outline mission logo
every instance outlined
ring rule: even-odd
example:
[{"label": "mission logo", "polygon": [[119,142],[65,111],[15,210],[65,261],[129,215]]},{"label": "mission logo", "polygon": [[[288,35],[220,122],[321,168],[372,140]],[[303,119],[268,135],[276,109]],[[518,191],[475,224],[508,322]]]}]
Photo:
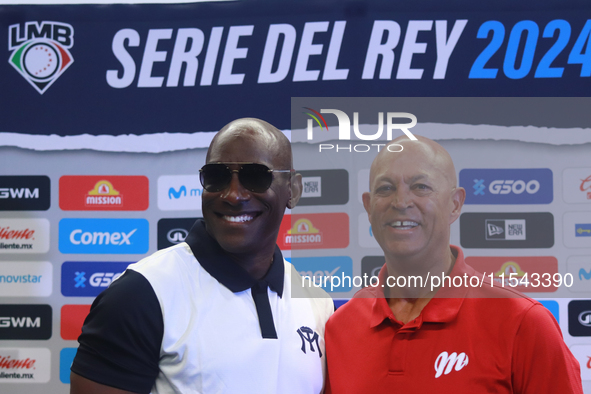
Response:
[{"label": "mission logo", "polygon": [[146,210],[149,205],[149,182],[147,177],[143,176],[62,176],[59,181],[59,205],[62,210],[83,211],[133,211]]},{"label": "mission logo", "polygon": [[349,216],[345,213],[323,213],[321,214],[299,214],[285,215],[281,224],[277,243],[281,249],[315,249],[346,248],[349,244]]}]

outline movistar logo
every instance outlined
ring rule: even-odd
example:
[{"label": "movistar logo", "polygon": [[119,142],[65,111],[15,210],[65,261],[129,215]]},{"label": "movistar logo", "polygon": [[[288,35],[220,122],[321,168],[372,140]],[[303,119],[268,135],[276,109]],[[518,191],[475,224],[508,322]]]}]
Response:
[{"label": "movistar logo", "polygon": [[582,280],[584,279],[589,280],[591,279],[591,267],[588,272],[584,269],[582,267],[579,271],[579,279]]},{"label": "movistar logo", "polygon": [[174,187],[169,188],[168,195],[169,199],[175,198],[173,199],[178,199],[187,195],[187,191],[185,186],[184,185],[180,187],[178,191],[173,188]]}]

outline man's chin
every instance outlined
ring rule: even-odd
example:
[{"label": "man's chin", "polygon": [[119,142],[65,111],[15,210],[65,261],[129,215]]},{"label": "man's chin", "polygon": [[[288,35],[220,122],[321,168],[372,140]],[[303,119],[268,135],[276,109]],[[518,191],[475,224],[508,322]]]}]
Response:
[{"label": "man's chin", "polygon": [[260,245],[255,241],[251,242],[247,242],[243,237],[239,237],[239,239],[234,239],[226,237],[221,238],[217,240],[223,250],[228,253],[237,255],[246,254],[254,254]]},{"label": "man's chin", "polygon": [[424,245],[419,245],[413,242],[403,241],[405,242],[399,241],[397,242],[379,242],[381,248],[386,255],[402,257],[411,257],[419,254],[426,249]]}]

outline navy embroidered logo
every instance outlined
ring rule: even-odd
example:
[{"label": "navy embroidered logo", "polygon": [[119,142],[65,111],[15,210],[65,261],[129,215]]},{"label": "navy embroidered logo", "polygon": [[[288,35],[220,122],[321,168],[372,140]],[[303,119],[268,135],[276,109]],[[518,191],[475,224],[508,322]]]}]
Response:
[{"label": "navy embroidered logo", "polygon": [[308,327],[302,325],[297,331],[302,340],[302,345],[301,349],[306,355],[306,343],[309,343],[310,351],[315,353],[314,343],[316,343],[316,347],[318,350],[319,357],[322,357],[322,353],[320,347],[318,343],[319,335],[315,331]]}]

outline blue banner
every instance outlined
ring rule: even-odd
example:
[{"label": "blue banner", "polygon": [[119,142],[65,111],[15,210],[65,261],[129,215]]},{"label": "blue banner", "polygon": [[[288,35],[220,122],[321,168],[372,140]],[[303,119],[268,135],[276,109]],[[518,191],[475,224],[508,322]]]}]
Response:
[{"label": "blue banner", "polygon": [[[103,149],[103,144],[86,137],[108,135],[126,137],[118,142],[121,150],[169,150],[208,145],[210,138],[175,141],[178,135],[218,130],[220,126],[237,117],[250,116],[263,118],[282,129],[290,128],[290,97],[355,96],[413,97],[470,96],[523,96],[588,97],[591,65],[587,51],[591,22],[581,10],[516,11],[430,12],[409,9],[405,11],[370,3],[343,13],[342,5],[307,4],[303,13],[300,4],[281,2],[281,6],[255,7],[243,2],[223,2],[170,5],[138,5],[4,6],[0,6],[0,42],[5,42],[4,62],[0,62],[0,83],[2,87],[0,129],[5,145],[24,146],[18,135],[77,136],[77,140],[46,139],[29,149]],[[153,135],[148,144],[134,137]]]},{"label": "blue banner", "polygon": [[70,254],[143,254],[148,252],[149,246],[149,225],[147,220],[143,219],[72,219],[66,218],[59,221],[59,249],[61,253]]},{"label": "blue banner", "polygon": [[460,186],[466,189],[466,204],[550,204],[553,200],[553,177],[551,169],[462,169],[460,173]]}]

